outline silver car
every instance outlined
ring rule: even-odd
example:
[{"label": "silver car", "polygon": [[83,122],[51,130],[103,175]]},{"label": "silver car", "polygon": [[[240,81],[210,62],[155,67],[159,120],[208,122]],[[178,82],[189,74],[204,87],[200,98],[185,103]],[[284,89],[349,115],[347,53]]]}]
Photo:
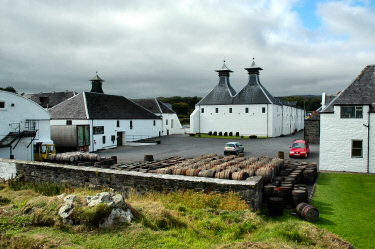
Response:
[{"label": "silver car", "polygon": [[229,142],[225,144],[224,149],[224,155],[233,154],[239,155],[239,153],[243,153],[244,152],[244,148],[243,145],[238,142]]}]

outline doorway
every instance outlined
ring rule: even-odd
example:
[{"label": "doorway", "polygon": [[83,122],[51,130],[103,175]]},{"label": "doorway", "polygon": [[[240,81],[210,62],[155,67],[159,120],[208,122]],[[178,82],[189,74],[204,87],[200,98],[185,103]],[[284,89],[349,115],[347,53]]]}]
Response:
[{"label": "doorway", "polygon": [[117,146],[122,146],[123,144],[123,142],[124,132],[117,132]]}]

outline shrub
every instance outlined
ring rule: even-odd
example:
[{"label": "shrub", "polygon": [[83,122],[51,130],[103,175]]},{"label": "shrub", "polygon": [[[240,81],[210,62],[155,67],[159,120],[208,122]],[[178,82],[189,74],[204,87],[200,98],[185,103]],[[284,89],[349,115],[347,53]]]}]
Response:
[{"label": "shrub", "polygon": [[10,203],[11,202],[8,198],[0,196],[0,205],[5,205]]},{"label": "shrub", "polygon": [[82,225],[83,225],[88,228],[97,228],[104,220],[106,218],[111,214],[112,208],[107,205],[103,203],[99,203],[99,204],[93,207],[85,207],[85,208],[77,206],[75,208],[72,215],[73,224]]}]

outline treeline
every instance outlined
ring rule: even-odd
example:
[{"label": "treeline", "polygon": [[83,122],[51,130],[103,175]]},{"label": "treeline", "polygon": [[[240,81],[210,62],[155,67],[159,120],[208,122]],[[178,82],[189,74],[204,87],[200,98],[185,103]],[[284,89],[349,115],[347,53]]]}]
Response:
[{"label": "treeline", "polygon": [[18,93],[17,92],[12,86],[8,86],[4,88],[0,87],[0,90],[6,91],[14,93]]},{"label": "treeline", "polygon": [[304,107],[307,112],[317,110],[321,105],[321,96],[317,95],[318,96],[313,95],[309,95],[305,96],[301,95],[303,96],[291,96],[277,97],[285,101],[296,101],[297,103],[297,107],[301,108],[303,109]]},{"label": "treeline", "polygon": [[174,111],[175,111],[179,118],[182,125],[191,123],[190,122],[190,114],[194,111],[195,107],[195,104],[199,102],[201,99],[201,97],[196,97],[198,96],[192,97],[188,97],[175,96],[171,97],[158,97],[159,100],[165,103],[167,103],[171,104]]}]

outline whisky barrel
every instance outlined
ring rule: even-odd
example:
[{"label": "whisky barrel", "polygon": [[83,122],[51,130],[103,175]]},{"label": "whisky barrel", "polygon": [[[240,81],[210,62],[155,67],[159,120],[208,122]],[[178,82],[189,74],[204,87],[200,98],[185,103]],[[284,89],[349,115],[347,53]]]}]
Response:
[{"label": "whisky barrel", "polygon": [[216,171],[212,170],[201,170],[198,174],[198,176],[203,177],[213,178],[215,175]]},{"label": "whisky barrel", "polygon": [[235,180],[246,180],[249,176],[249,174],[247,172],[243,171],[238,171],[240,172],[236,172],[232,173],[232,179]]},{"label": "whisky barrel", "polygon": [[299,190],[293,190],[292,193],[293,202],[294,206],[296,206],[300,203],[308,202],[307,201],[308,197],[307,192],[306,190],[301,190],[297,189]]},{"label": "whisky barrel", "polygon": [[319,216],[319,211],[315,207],[311,205],[308,205],[304,207],[301,212],[301,218],[305,219],[307,221],[312,222],[316,222],[318,220]]},{"label": "whisky barrel", "polygon": [[284,199],[281,197],[271,197],[268,199],[268,203],[267,207],[269,215],[274,216],[282,216],[283,214],[283,210],[285,205],[284,203]]},{"label": "whisky barrel", "polygon": [[304,207],[310,204],[306,203],[307,202],[301,202],[303,203],[299,203],[296,207],[296,211],[299,216],[301,216],[301,213]]}]

